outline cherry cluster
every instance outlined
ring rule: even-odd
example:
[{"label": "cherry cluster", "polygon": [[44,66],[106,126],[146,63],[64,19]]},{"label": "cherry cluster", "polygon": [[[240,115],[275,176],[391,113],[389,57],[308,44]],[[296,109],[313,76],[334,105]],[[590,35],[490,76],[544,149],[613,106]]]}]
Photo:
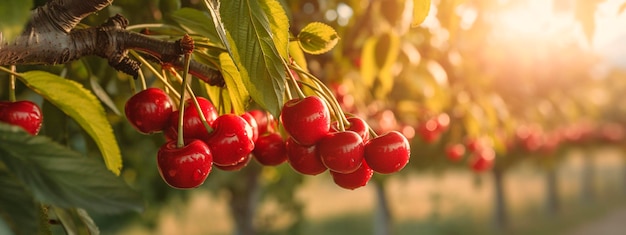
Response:
[{"label": "cherry cluster", "polygon": [[331,115],[324,101],[316,96],[307,96],[309,97],[290,99],[282,108],[280,120],[288,136],[286,144],[289,162],[293,169],[301,174],[312,175],[317,175],[329,169],[334,182],[341,187],[348,189],[354,189],[364,186],[370,179],[374,172],[385,174],[395,173],[402,169],[408,163],[410,155],[410,148],[408,140],[398,132],[392,131],[380,136],[370,137],[370,129],[363,119],[356,117],[347,118],[345,123],[341,120],[331,123]]},{"label": "cherry cluster", "polygon": [[[248,164],[251,158],[266,166],[277,166],[287,161],[296,172],[307,175],[317,175],[329,169],[335,183],[343,188],[354,189],[365,185],[375,172],[389,174],[399,171],[409,162],[410,149],[408,140],[398,132],[393,131],[380,136],[370,137],[372,131],[362,118],[351,117],[331,123],[331,114],[324,100],[317,96],[293,99],[284,104],[279,120],[287,134],[285,139],[278,130],[278,122],[268,113],[258,110],[251,110],[239,116],[234,114],[219,115],[213,104],[205,98],[197,97],[197,106],[193,105],[193,99],[186,100],[181,121],[179,111],[175,111],[169,96],[163,90],[156,88],[148,88],[132,96],[125,105],[125,113],[129,122],[138,131],[145,134],[163,132],[168,141],[159,149],[157,156],[158,169],[164,181],[171,186],[177,188],[196,188],[204,182],[214,166],[222,170],[231,171],[240,170]],[[179,125],[182,125],[183,146],[177,142]]]},{"label": "cherry cluster", "polygon": [[37,135],[41,128],[43,122],[43,118],[42,113],[40,107],[36,104],[32,102],[27,100],[17,101],[13,102],[7,101],[0,101],[0,121],[9,124],[19,126],[32,135]]}]

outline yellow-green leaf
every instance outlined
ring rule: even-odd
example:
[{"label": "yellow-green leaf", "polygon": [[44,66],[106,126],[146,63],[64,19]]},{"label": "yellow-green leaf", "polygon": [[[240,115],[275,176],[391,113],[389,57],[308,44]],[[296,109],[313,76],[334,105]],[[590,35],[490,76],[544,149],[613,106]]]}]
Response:
[{"label": "yellow-green leaf", "polygon": [[276,0],[263,0],[263,4],[261,6],[265,12],[268,18],[272,35],[273,40],[277,50],[281,57],[288,59],[289,31],[289,20],[281,4]]},{"label": "yellow-green leaf", "polygon": [[107,119],[104,109],[96,97],[88,90],[78,83],[44,71],[31,71],[20,74],[20,79],[30,88],[53,104],[77,122],[93,139],[99,148],[103,156],[106,165],[108,169],[119,176],[122,166],[122,161],[121,154],[110,123]]},{"label": "yellow-green leaf", "polygon": [[293,42],[289,42],[289,53],[290,57],[294,60],[295,63],[306,71],[308,71],[305,55],[298,43]]},{"label": "yellow-green leaf", "polygon": [[375,48],[378,41],[376,37],[369,37],[365,42],[362,48],[361,57],[361,61],[362,65],[360,69],[360,73],[364,83],[368,88],[372,88],[377,74],[378,68],[376,62]]},{"label": "yellow-green leaf", "polygon": [[331,50],[338,42],[340,38],[335,30],[330,26],[320,22],[314,22],[310,23],[301,30],[297,37],[298,41],[300,45],[304,51],[310,54],[320,54],[325,53]]},{"label": "yellow-green leaf", "polygon": [[228,53],[222,53],[219,55],[220,63],[220,69],[225,81],[227,90],[235,113],[239,115],[244,113],[245,111],[246,102],[249,98],[249,94],[245,86],[242,81],[241,75],[238,70],[233,60]]},{"label": "yellow-green leaf", "polygon": [[264,9],[266,1],[236,0],[222,1],[220,7],[221,18],[225,29],[224,41],[233,60],[250,95],[260,106],[274,115],[278,116],[283,103],[285,88],[285,70],[281,55],[277,47],[272,30],[276,25],[272,26],[270,19]]},{"label": "yellow-green leaf", "polygon": [[428,15],[429,9],[430,11],[431,0],[413,0],[413,19],[411,25],[413,27],[417,27],[422,24],[422,23]]}]

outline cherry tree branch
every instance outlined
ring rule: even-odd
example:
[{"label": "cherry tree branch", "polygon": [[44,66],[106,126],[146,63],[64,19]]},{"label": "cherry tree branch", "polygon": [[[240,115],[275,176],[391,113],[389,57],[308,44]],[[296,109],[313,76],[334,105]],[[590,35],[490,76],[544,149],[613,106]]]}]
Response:
[{"label": "cherry tree branch", "polygon": [[[179,40],[174,42],[161,40],[127,30],[128,20],[119,14],[109,18],[106,22],[99,26],[81,29],[74,28],[80,21],[89,15],[98,11],[111,4],[114,0],[51,0],[45,5],[35,9],[31,13],[31,17],[23,33],[10,43],[0,44],[0,65],[39,64],[61,64],[90,55],[96,55],[108,60],[109,65],[118,70],[136,77],[141,64],[128,56],[128,49],[136,50],[149,55],[149,57],[164,65],[182,68],[183,64],[184,44]],[[193,60],[190,65],[190,73],[211,85],[224,86],[224,81],[222,75],[217,69]]]}]

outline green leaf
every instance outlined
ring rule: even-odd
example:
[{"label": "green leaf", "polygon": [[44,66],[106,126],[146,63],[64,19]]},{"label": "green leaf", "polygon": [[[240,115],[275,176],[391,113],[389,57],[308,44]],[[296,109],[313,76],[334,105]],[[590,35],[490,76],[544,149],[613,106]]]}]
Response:
[{"label": "green leaf", "polygon": [[68,234],[79,234],[96,235],[100,234],[99,228],[98,228],[93,220],[87,213],[86,211],[82,209],[53,207],[55,213],[58,217],[66,231],[73,231]]},{"label": "green leaf", "polygon": [[241,75],[243,82],[254,101],[270,112],[273,115],[278,116],[283,103],[283,94],[285,90],[285,69],[282,63],[282,59],[275,43],[271,29],[270,21],[264,10],[262,4],[266,4],[266,1],[246,0],[234,0],[221,2],[220,10],[225,29],[228,43],[230,46],[229,52],[234,60]]},{"label": "green leaf", "polygon": [[73,119],[90,135],[98,146],[103,156],[106,165],[114,174],[119,175],[122,167],[122,161],[121,154],[110,123],[107,119],[104,109],[96,97],[90,91],[83,88],[80,84],[46,72],[40,71],[29,71],[20,75],[21,80],[29,87],[56,106]]},{"label": "green leaf", "polygon": [[188,8],[182,8],[172,13],[171,18],[182,27],[182,28],[191,33],[195,33],[203,36],[216,43],[220,43],[222,42],[218,34],[214,24],[212,20],[209,15],[205,12],[196,9]]},{"label": "green leaf", "polygon": [[32,136],[18,127],[0,123],[0,161],[4,162],[17,179],[19,179],[28,190],[33,193],[35,199],[44,203],[66,208],[79,207],[88,210],[101,213],[117,213],[130,210],[140,211],[142,207],[142,198],[121,179],[106,169],[102,162],[95,158],[86,157],[55,142],[44,136]]},{"label": "green leaf", "polygon": [[0,15],[2,15],[2,20],[0,20],[0,43],[8,42],[12,42],[17,36],[21,34],[24,28],[30,17],[30,10],[33,6],[33,1],[15,0],[3,0],[0,6]]},{"label": "green leaf", "polygon": [[272,38],[274,42],[276,48],[278,52],[282,58],[288,59],[289,33],[289,20],[282,6],[278,1],[274,0],[261,0],[261,5],[269,21],[272,34]]},{"label": "green leaf", "polygon": [[[10,227],[9,229],[13,228],[15,230],[11,234],[36,234],[39,226],[38,221],[38,206],[33,197],[15,177],[11,175],[3,168],[0,172],[0,188],[2,189],[2,193],[0,193],[0,218],[4,219]],[[0,234],[5,234],[0,228]]]},{"label": "green leaf", "polygon": [[431,0],[413,0],[413,19],[411,25],[413,27],[417,27],[422,24],[428,15],[428,13],[430,10]]},{"label": "green leaf", "polygon": [[299,45],[299,43],[294,42],[290,42],[289,45],[289,54],[290,56],[296,64],[306,71],[308,71],[308,69],[305,55],[302,49]]},{"label": "green leaf", "polygon": [[227,90],[229,95],[232,107],[236,115],[244,114],[246,106],[246,102],[249,98],[249,95],[242,81],[241,76],[234,63],[234,62],[228,53],[221,53],[219,57],[220,61],[220,69],[225,81]]},{"label": "green leaf", "polygon": [[312,22],[305,26],[299,33],[297,37],[299,43],[304,51],[310,54],[320,54],[325,53],[329,51],[336,46],[340,38],[335,30],[330,26],[320,22]]},{"label": "green leaf", "polygon": [[392,90],[394,83],[394,77],[393,66],[400,52],[400,39],[393,30],[389,32],[378,37],[372,37],[366,40],[365,44],[362,51],[362,59],[361,74],[365,84],[368,88],[374,91],[375,98],[383,98]]}]

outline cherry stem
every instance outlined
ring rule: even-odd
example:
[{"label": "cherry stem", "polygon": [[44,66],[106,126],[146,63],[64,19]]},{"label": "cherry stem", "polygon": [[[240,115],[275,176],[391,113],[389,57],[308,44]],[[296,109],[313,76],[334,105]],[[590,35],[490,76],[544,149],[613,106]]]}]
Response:
[{"label": "cherry stem", "polygon": [[144,75],[141,69],[139,69],[138,72],[142,88],[142,90],[146,90],[147,88],[146,80]]},{"label": "cherry stem", "polygon": [[179,105],[179,117],[178,128],[177,147],[180,148],[184,147],[183,127],[184,119],[183,121],[184,115],[184,109],[185,101],[184,97],[187,85],[188,85],[189,70],[189,66],[191,61],[191,54],[193,50],[193,40],[189,35],[185,34],[181,40],[181,43],[184,48],[184,71],[182,76],[182,80],[181,93]]},{"label": "cherry stem", "polygon": [[1,70],[9,74],[16,75],[14,76],[21,77],[21,74],[11,70],[4,67],[0,66],[0,70]]},{"label": "cherry stem", "polygon": [[289,100],[293,99],[293,97],[291,91],[289,87],[289,82],[287,81],[285,81],[285,85],[286,89],[285,90],[288,101]]},{"label": "cherry stem", "polygon": [[224,114],[223,110],[225,110],[223,102],[224,102],[222,95],[223,95],[223,87],[220,87],[218,91],[218,101],[217,110],[219,115]]},{"label": "cherry stem", "polygon": [[15,80],[16,80],[15,72],[16,68],[15,65],[11,65],[11,71],[14,72],[10,74],[9,77],[9,101],[11,102],[15,102],[16,100],[15,90],[16,84]]},{"label": "cherry stem", "polygon": [[[184,84],[187,92],[190,96],[192,100],[201,121],[208,133],[212,133],[213,132],[213,128],[209,125],[203,112],[202,111],[198,101],[190,85],[188,84]],[[182,79],[180,75],[172,68],[170,68],[170,72],[174,74],[174,75],[178,80],[179,78],[182,84]]]},{"label": "cherry stem", "polygon": [[[296,79],[291,72],[290,67],[285,60],[286,59],[281,60],[285,68],[289,79],[287,80],[290,81],[297,93],[299,97],[299,98],[303,98],[306,97],[306,96],[302,90],[299,87]],[[287,88],[286,90],[288,90]],[[291,100],[291,97],[290,98]]]},{"label": "cherry stem", "polygon": [[132,94],[135,94],[136,92],[136,87],[135,80],[133,79],[129,79],[130,89]]},{"label": "cherry stem", "polygon": [[183,118],[184,118],[185,100],[183,96],[185,95],[185,90],[184,88],[187,84],[187,77],[190,60],[191,56],[187,53],[185,53],[184,56],[185,64],[185,68],[184,73],[182,77],[182,80],[181,95],[179,105],[179,115],[178,130],[177,143],[177,147],[180,148],[184,147],[183,126],[184,121]]},{"label": "cherry stem", "polygon": [[141,56],[137,53],[133,51],[129,52],[136,58],[152,72],[164,85],[166,87],[173,93],[175,97],[181,97],[179,93],[174,89],[164,76],[163,76],[147,61]]},{"label": "cherry stem", "polygon": [[367,126],[368,130],[371,137],[371,138],[375,138],[379,136],[378,135],[368,124]]},{"label": "cherry stem", "polygon": [[[338,102],[334,97],[332,91],[327,87],[316,77],[309,72],[305,71],[296,64],[292,64],[291,68],[311,79],[316,85],[318,89],[313,90],[321,90],[320,94],[323,94],[327,101],[330,105],[332,109],[336,112],[338,122],[340,126],[349,125],[349,122],[346,117]],[[313,87],[310,84],[309,87]],[[339,129],[343,131],[345,129]],[[301,84],[306,84],[305,82]]]}]

